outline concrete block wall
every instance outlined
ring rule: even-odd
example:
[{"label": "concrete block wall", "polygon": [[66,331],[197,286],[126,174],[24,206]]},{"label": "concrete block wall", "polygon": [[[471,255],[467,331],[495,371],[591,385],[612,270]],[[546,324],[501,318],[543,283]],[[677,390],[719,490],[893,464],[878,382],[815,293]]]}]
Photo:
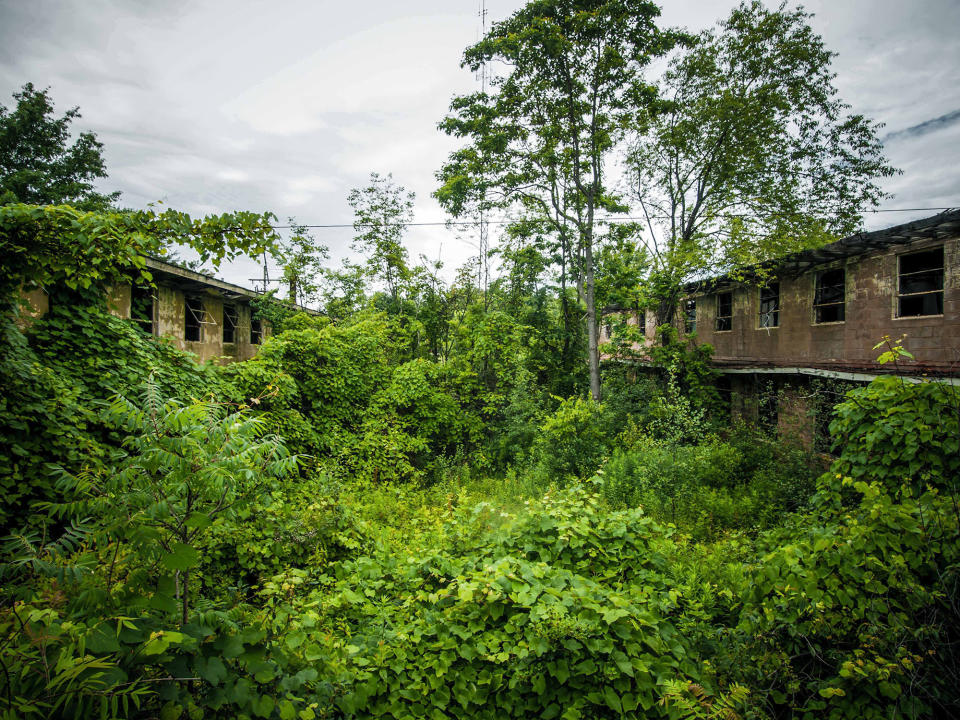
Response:
[{"label": "concrete block wall", "polygon": [[[223,343],[223,317],[225,300],[216,293],[192,293],[203,298],[206,323],[201,325],[200,341],[185,341],[186,294],[181,290],[161,285],[157,287],[157,300],[154,307],[155,333],[159,336],[169,337],[177,348],[194,352],[203,360],[216,360],[226,363],[251,359],[260,347],[250,342],[250,332],[252,316],[252,309],[248,303],[241,300],[226,301],[236,305],[238,312],[237,341],[233,343]],[[269,323],[262,322],[264,340],[272,332]],[[129,317],[129,307],[125,316]]]},{"label": "concrete block wall", "polygon": [[[733,319],[731,331],[715,331],[717,295],[713,293],[697,296],[697,341],[713,345],[715,361],[722,364],[752,363],[786,366],[847,367],[876,368],[876,359],[881,351],[873,348],[885,334],[895,339],[906,333],[905,347],[915,355],[918,370],[960,371],[960,239],[946,241],[915,243],[844,260],[817,268],[817,272],[837,266],[846,268],[845,322],[815,324],[813,304],[816,271],[780,278],[780,325],[775,328],[759,328],[759,286],[743,286],[733,290]],[[944,249],[944,312],[941,316],[897,317],[898,255],[942,245]]]}]

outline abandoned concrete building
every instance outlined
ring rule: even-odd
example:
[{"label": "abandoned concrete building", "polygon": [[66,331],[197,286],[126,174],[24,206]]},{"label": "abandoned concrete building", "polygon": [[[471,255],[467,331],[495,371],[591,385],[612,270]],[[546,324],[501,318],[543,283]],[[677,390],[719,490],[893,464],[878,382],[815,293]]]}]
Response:
[{"label": "abandoned concrete building", "polygon": [[[108,297],[108,308],[116,315],[137,322],[147,333],[168,338],[179,349],[191,351],[204,360],[214,360],[225,363],[245,360],[254,357],[262,341],[271,334],[270,324],[255,317],[250,301],[260,295],[254,291],[154,258],[146,258],[146,264],[156,287],[123,285],[113,288]],[[27,299],[37,316],[44,314],[49,307],[49,299],[41,289],[27,294]]]},{"label": "abandoned concrete building", "polygon": [[[960,382],[960,211],[952,211],[873,232],[859,233],[818,249],[797,253],[779,260],[765,283],[721,277],[690,285],[681,311],[685,333],[714,348],[713,362],[722,375],[720,390],[728,394],[733,414],[762,421],[795,433],[808,445],[824,432],[828,415],[821,409],[832,405],[842,387],[866,382],[895,368],[876,362],[881,350],[874,349],[885,335],[896,340],[905,334],[904,345],[916,359],[899,363],[899,371],[912,378],[935,378],[954,383]],[[641,325],[647,343],[654,342],[655,330],[652,313],[626,320]],[[834,385],[826,402],[818,404],[811,386]],[[610,325],[606,322],[601,332],[601,343],[609,338]]]}]

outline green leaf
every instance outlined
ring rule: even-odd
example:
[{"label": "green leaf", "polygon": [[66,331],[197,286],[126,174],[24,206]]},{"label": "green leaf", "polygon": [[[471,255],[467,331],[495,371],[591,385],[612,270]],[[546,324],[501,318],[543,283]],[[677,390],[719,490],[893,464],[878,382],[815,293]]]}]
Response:
[{"label": "green leaf", "polygon": [[210,683],[215,686],[223,682],[227,675],[227,668],[219,657],[214,656],[207,659],[204,667],[201,671],[201,676]]},{"label": "green leaf", "polygon": [[267,695],[263,695],[256,698],[252,704],[253,712],[258,716],[266,718],[270,716],[275,706],[275,699],[271,696]]},{"label": "green leaf", "polygon": [[197,550],[191,546],[183,543],[176,542],[171,544],[172,552],[164,555],[161,561],[163,565],[169,569],[174,570],[185,571],[199,564],[199,556]]},{"label": "green leaf", "polygon": [[604,699],[608,707],[618,713],[623,712],[620,698],[610,685],[605,686],[603,691],[604,695]]},{"label": "green leaf", "polygon": [[160,715],[160,720],[177,720],[182,715],[183,709],[182,705],[178,702],[174,701],[169,701],[161,708]]}]

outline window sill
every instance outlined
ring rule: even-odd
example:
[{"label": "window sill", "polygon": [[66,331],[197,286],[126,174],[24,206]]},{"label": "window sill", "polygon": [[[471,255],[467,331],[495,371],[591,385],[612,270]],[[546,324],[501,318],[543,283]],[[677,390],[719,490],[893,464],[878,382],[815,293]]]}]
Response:
[{"label": "window sill", "polygon": [[776,325],[778,326],[756,327],[755,330],[760,331],[778,330],[782,326]]},{"label": "window sill", "polygon": [[812,322],[811,326],[815,327],[828,326],[835,326],[847,324],[845,320],[843,321],[817,322]]},{"label": "window sill", "polygon": [[714,329],[713,334],[726,334],[731,333],[734,331],[731,329],[729,330],[715,330]]},{"label": "window sill", "polygon": [[943,318],[945,314],[941,313],[939,314],[922,315],[910,316],[896,316],[892,317],[892,321],[898,321],[925,320],[939,318]]}]

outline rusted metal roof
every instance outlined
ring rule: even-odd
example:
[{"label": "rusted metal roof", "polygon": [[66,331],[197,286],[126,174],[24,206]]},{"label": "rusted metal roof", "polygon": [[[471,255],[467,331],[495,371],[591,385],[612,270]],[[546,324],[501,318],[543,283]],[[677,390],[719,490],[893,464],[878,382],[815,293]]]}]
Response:
[{"label": "rusted metal roof", "polygon": [[[223,297],[228,300],[235,300],[239,298],[251,299],[264,296],[260,292],[218,279],[210,275],[191,270],[155,257],[146,256],[146,267],[155,275],[163,278],[164,284],[186,292],[195,292],[214,293]],[[320,315],[318,311],[308,307],[287,305],[287,307],[312,315]]]},{"label": "rusted metal roof", "polygon": [[840,259],[861,255],[893,246],[906,244],[922,240],[936,240],[960,236],[960,209],[953,209],[929,217],[876,231],[857,233],[820,248],[793,253],[765,264],[744,269],[735,277],[728,274],[713,278],[691,282],[686,285],[687,292],[715,291],[739,285],[757,276],[761,269],[773,275],[799,274],[818,266]]}]

